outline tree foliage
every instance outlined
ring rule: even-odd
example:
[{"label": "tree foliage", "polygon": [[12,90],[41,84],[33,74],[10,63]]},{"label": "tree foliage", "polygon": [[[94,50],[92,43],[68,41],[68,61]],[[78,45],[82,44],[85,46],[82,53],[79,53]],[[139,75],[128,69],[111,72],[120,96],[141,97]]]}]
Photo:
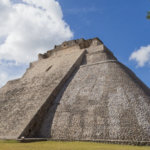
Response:
[{"label": "tree foliage", "polygon": [[150,10],[148,13],[147,11],[147,16],[146,16],[149,21],[150,19]]}]

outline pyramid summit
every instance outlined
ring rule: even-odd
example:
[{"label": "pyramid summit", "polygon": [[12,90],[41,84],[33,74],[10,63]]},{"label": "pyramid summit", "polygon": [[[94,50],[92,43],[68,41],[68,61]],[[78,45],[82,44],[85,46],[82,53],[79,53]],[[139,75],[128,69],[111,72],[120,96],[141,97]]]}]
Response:
[{"label": "pyramid summit", "polygon": [[90,40],[80,39],[64,42],[60,45],[54,46],[54,49],[38,55],[38,61],[30,63],[30,67],[26,71],[22,78],[10,81],[4,86],[0,90],[0,139],[17,139],[21,141],[34,140],[66,140],[89,141],[93,141],[119,143],[139,145],[150,145],[150,89],[128,68],[117,60],[117,59],[109,49],[108,49],[99,38],[89,39]]}]

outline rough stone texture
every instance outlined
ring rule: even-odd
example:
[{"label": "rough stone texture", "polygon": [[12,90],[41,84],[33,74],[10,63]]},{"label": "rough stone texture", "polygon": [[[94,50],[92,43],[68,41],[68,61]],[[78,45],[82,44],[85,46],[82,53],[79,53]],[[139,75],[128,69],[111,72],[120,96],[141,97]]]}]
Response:
[{"label": "rough stone texture", "polygon": [[49,111],[46,116],[42,125],[39,133],[39,137],[52,138],[56,139],[87,140],[95,140],[99,139],[112,140],[126,140],[145,141],[149,141],[150,137],[150,111],[149,107],[150,103],[150,92],[148,88],[129,70],[123,65],[116,61],[106,61],[91,65],[81,66],[78,71],[68,84],[61,92],[62,97],[58,95]]},{"label": "rough stone texture", "polygon": [[150,89],[129,69],[118,61],[110,50],[108,50],[98,38],[87,40],[81,39],[62,43],[61,45],[55,46],[55,49],[44,54],[39,54],[37,62],[31,63],[29,68],[21,79],[8,82],[0,91],[0,103],[1,107],[0,112],[0,138],[15,138],[23,136],[25,137],[25,141],[32,140],[30,141],[37,140],[34,138],[57,140],[76,140],[114,143],[140,145],[150,145]]},{"label": "rough stone texture", "polygon": [[[29,68],[21,79],[10,81],[0,90],[0,107],[1,105],[0,112],[0,138],[11,138],[9,139],[17,138],[22,132],[25,128],[27,129],[23,132],[23,136],[28,137],[29,133],[31,134],[32,132],[41,120],[46,110],[46,106],[50,106],[51,102],[57,94],[61,87],[63,82],[64,82],[68,79],[68,75],[74,71],[75,67],[78,67],[80,61],[79,59],[85,51],[79,51],[77,48],[76,51],[63,55],[54,56],[31,64]],[[44,105],[45,102],[50,102],[47,104]],[[30,126],[26,126],[31,122]],[[36,118],[33,117],[36,115]]]}]

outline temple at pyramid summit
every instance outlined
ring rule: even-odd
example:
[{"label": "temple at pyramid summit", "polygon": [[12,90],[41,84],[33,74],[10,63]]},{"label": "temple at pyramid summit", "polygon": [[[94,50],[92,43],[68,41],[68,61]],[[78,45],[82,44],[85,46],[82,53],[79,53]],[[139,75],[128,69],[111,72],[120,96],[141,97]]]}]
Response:
[{"label": "temple at pyramid summit", "polygon": [[89,39],[88,40],[82,39],[66,41],[59,45],[54,46],[54,49],[38,55],[38,61],[32,62],[22,78],[14,80],[8,81],[7,84],[0,89],[0,139],[16,139],[21,141],[44,140],[84,141],[107,142],[128,144],[141,145],[150,145],[150,89],[128,68],[117,60],[117,59],[109,49],[104,45],[102,41],[97,38]]}]

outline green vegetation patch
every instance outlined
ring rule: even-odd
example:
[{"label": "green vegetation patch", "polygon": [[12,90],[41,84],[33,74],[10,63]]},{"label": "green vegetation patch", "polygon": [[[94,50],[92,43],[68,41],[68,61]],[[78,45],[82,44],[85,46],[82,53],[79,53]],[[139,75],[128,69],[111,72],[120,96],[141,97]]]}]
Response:
[{"label": "green vegetation patch", "polygon": [[18,141],[14,140],[0,140],[0,144],[3,143],[18,143]]},{"label": "green vegetation patch", "polygon": [[130,146],[126,145],[122,145],[106,144],[99,143],[85,142],[64,142],[50,141],[42,142],[24,143],[18,143],[17,141],[11,140],[4,140],[0,141],[0,150],[150,150],[150,147]]}]

